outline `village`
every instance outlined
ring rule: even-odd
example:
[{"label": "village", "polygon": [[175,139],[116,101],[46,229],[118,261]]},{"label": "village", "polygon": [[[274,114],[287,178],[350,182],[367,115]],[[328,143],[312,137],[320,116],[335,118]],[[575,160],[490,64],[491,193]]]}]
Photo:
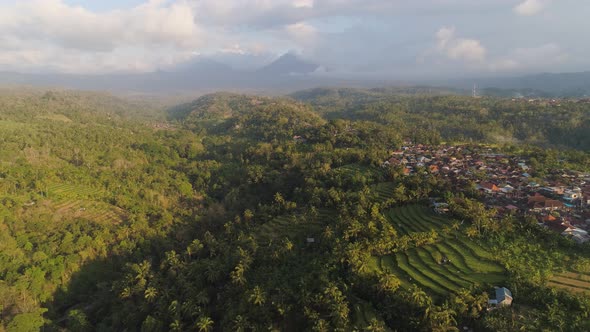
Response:
[{"label": "village", "polygon": [[[531,176],[535,172],[524,158],[495,152],[492,148],[477,145],[435,146],[406,144],[401,150],[393,151],[391,157],[382,163],[382,167],[401,167],[405,175],[423,172],[439,175],[447,180],[456,188],[478,194],[487,207],[496,209],[498,219],[508,214],[533,216],[537,219],[538,225],[559,233],[580,244],[590,241],[590,174],[565,169],[552,171],[543,178]],[[447,204],[434,202],[434,208],[439,213],[447,213]]]}]

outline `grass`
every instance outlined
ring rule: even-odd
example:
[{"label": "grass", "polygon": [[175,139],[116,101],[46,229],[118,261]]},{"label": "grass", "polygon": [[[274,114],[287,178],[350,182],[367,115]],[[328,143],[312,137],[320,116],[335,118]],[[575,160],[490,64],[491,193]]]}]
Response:
[{"label": "grass", "polygon": [[35,118],[43,120],[49,120],[61,122],[65,122],[67,123],[72,122],[72,120],[66,116],[62,114],[46,114],[44,115],[40,115]]},{"label": "grass", "polygon": [[[443,234],[442,229],[446,226],[451,226],[452,220],[436,214],[428,207],[416,205],[392,208],[384,213],[387,219],[391,221],[400,235],[410,234],[416,232],[428,232],[435,229],[439,234],[439,242],[386,256],[372,258],[369,270],[374,272],[385,271],[396,274],[402,283],[402,287],[408,287],[412,284],[416,284],[435,296],[446,296],[461,289],[479,285],[501,285],[506,279],[506,272],[502,266],[494,260],[493,256],[485,246],[477,243],[463,235],[462,230],[451,230],[449,234]],[[386,186],[375,186],[372,190],[385,192]],[[446,262],[441,261],[443,257],[448,258]]]}]

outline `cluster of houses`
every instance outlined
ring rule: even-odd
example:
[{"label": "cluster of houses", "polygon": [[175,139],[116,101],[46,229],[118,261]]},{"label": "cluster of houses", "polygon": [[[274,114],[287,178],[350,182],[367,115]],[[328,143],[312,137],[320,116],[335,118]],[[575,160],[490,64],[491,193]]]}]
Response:
[{"label": "cluster of houses", "polygon": [[[466,190],[478,191],[487,207],[495,209],[500,217],[506,214],[516,213],[532,215],[538,219],[540,226],[553,230],[571,238],[580,244],[590,240],[587,230],[590,229],[590,175],[579,172],[564,170],[553,171],[545,178],[535,178],[530,174],[534,172],[523,158],[494,152],[492,149],[476,145],[448,146],[430,146],[409,144],[398,151],[394,151],[389,159],[383,162],[382,167],[401,167],[405,175],[423,172],[436,174],[448,180],[454,188],[466,188]],[[444,205],[439,205],[434,208],[440,213],[444,213],[448,208]]]}]

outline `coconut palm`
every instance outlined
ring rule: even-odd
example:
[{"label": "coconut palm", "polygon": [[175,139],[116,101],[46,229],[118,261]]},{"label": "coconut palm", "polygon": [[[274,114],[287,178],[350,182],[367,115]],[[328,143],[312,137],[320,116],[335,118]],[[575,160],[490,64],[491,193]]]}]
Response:
[{"label": "coconut palm", "polygon": [[214,322],[211,318],[207,316],[203,316],[197,321],[196,326],[199,332],[207,332],[212,331],[214,323]]}]

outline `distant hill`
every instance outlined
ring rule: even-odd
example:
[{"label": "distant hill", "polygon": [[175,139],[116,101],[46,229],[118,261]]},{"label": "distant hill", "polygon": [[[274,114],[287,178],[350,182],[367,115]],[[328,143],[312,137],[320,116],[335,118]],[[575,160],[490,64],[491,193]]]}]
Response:
[{"label": "distant hill", "polygon": [[507,93],[513,96],[550,97],[555,96],[586,97],[590,95],[590,72],[578,72],[576,73],[545,73],[514,77],[488,78],[480,78],[439,82],[437,84],[448,86],[452,86],[465,89],[470,89],[476,83],[480,89],[491,89],[492,94],[496,94],[504,89],[503,94]]},{"label": "distant hill", "polygon": [[301,59],[295,55],[291,53],[287,53],[282,56],[270,64],[256,71],[260,74],[267,76],[276,76],[304,74],[308,74],[313,72],[320,67],[318,65],[313,63],[307,62]]}]

